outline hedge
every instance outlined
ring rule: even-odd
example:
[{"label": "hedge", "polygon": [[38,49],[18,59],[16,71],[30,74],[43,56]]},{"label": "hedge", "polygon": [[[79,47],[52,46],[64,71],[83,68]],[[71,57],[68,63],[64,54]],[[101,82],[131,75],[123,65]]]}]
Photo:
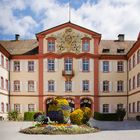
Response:
[{"label": "hedge", "polygon": [[24,121],[34,121],[34,114],[37,112],[24,112]]},{"label": "hedge", "polygon": [[119,119],[118,118],[118,114],[116,113],[111,113],[105,114],[97,112],[94,112],[94,119],[102,121],[118,121]]}]

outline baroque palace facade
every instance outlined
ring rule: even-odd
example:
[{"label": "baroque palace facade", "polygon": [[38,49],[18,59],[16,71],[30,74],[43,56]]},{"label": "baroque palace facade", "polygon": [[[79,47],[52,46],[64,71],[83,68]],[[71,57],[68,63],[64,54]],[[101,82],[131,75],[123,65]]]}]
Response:
[{"label": "baroque palace facade", "polygon": [[47,112],[48,106],[54,97],[63,97],[68,100],[72,109],[81,107],[82,106],[88,106],[94,111],[105,113],[114,113],[117,108],[124,108],[127,112],[127,118],[134,118],[138,115],[140,115],[140,34],[136,41],[126,41],[123,34],[119,34],[117,40],[101,40],[101,34],[100,34],[69,22],[41,32],[36,34],[36,39],[32,40],[19,40],[19,35],[15,36],[15,40],[10,40],[6,41],[2,40],[0,42],[0,116],[6,117],[8,110],[16,110],[23,114],[26,111],[42,111]]}]

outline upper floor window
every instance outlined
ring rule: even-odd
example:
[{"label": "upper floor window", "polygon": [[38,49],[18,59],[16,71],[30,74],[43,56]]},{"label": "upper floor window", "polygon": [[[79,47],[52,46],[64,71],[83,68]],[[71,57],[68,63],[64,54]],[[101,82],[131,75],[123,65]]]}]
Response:
[{"label": "upper floor window", "polygon": [[14,92],[19,92],[20,90],[20,81],[14,81]]},{"label": "upper floor window", "polygon": [[48,41],[48,51],[50,52],[54,52],[55,50],[55,38],[49,38]]},{"label": "upper floor window", "polygon": [[34,61],[28,61],[28,72],[34,72]]},{"label": "upper floor window", "polygon": [[1,55],[1,64],[4,68],[4,57],[5,56]]},{"label": "upper floor window", "polygon": [[140,63],[140,50],[138,50],[137,53],[137,63]]},{"label": "upper floor window", "polygon": [[82,85],[83,89],[83,92],[88,92],[89,90],[89,81],[88,80],[84,80],[82,81],[83,87]]},{"label": "upper floor window", "polygon": [[48,59],[48,70],[49,72],[54,71],[55,71],[55,59]]},{"label": "upper floor window", "polygon": [[131,89],[131,79],[129,79],[129,92]]},{"label": "upper floor window", "polygon": [[29,92],[33,92],[35,88],[34,83],[34,81],[30,80],[32,81],[28,81],[28,90]]},{"label": "upper floor window", "polygon": [[125,51],[125,49],[117,49],[117,53],[124,53]]},{"label": "upper floor window", "polygon": [[34,112],[35,110],[35,105],[33,104],[28,104],[28,111],[30,112]]},{"label": "upper floor window", "polygon": [[14,104],[14,111],[16,111],[20,113],[20,104]]},{"label": "upper floor window", "polygon": [[118,81],[117,84],[117,92],[123,92],[123,81]]},{"label": "upper floor window", "polygon": [[135,75],[133,78],[133,89],[135,89]]},{"label": "upper floor window", "polygon": [[48,81],[48,91],[50,92],[54,92],[55,88],[55,82],[53,80],[49,80],[51,81]]},{"label": "upper floor window", "polygon": [[18,61],[14,61],[14,71],[16,72],[20,71],[20,62]]},{"label": "upper floor window", "polygon": [[89,70],[89,59],[86,59],[86,58],[82,60],[82,71],[84,72],[88,72]]},{"label": "upper floor window", "polygon": [[64,63],[65,67],[65,71],[72,71],[73,67],[73,62],[71,58],[67,58],[66,60],[65,58],[65,65]]},{"label": "upper floor window", "polygon": [[72,81],[65,81],[65,91],[67,92],[71,92],[72,90]]},{"label": "upper floor window", "polygon": [[129,70],[131,70],[131,57],[128,62],[129,64]]},{"label": "upper floor window", "polygon": [[9,62],[7,58],[6,60],[6,68],[8,71],[9,67]]},{"label": "upper floor window", "polygon": [[109,92],[109,81],[103,81],[103,92]]},{"label": "upper floor window", "polygon": [[109,113],[109,104],[103,104],[103,108],[102,112],[105,113]]},{"label": "upper floor window", "polygon": [[124,65],[123,61],[118,61],[117,64],[117,71],[119,72],[123,72],[124,70]]},{"label": "upper floor window", "polygon": [[90,39],[88,38],[83,38],[82,45],[82,51],[85,52],[89,52],[90,50]]},{"label": "upper floor window", "polygon": [[140,101],[137,101],[137,112],[140,112]]},{"label": "upper floor window", "polygon": [[135,53],[133,56],[133,67],[135,67]]},{"label": "upper floor window", "polygon": [[132,106],[133,112],[134,114],[136,110],[135,109],[135,102],[133,102],[133,108]]},{"label": "upper floor window", "polygon": [[103,61],[103,72],[109,72],[109,61]]},{"label": "upper floor window", "polygon": [[123,104],[117,104],[117,109],[123,109]]},{"label": "upper floor window", "polygon": [[140,87],[140,73],[138,73],[137,76],[137,87]]},{"label": "upper floor window", "polygon": [[109,53],[110,51],[110,49],[105,49],[105,47],[102,51],[102,53]]},{"label": "upper floor window", "polygon": [[4,80],[2,76],[0,80],[1,80],[1,85],[0,85],[3,90],[4,88]]},{"label": "upper floor window", "polygon": [[1,110],[4,114],[4,103],[2,101],[1,106]]}]

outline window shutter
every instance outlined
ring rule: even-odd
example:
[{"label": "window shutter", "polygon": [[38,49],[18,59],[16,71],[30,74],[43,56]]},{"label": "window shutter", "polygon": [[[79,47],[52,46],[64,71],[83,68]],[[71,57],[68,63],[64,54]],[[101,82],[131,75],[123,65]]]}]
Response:
[{"label": "window shutter", "polygon": [[115,62],[114,65],[115,63],[114,69],[116,73],[117,71],[117,64],[118,64],[116,60]]},{"label": "window shutter", "polygon": [[20,93],[23,89],[23,85],[21,81],[20,82]]},{"label": "window shutter", "polygon": [[28,81],[26,82],[24,82],[24,89],[27,93],[28,91]]},{"label": "window shutter", "polygon": [[100,61],[100,71],[103,72],[103,61]]},{"label": "window shutter", "polygon": [[28,72],[28,61],[26,61],[24,62],[25,66],[25,71]]},{"label": "window shutter", "polygon": [[80,90],[82,93],[83,89],[83,82],[81,80],[80,85]]},{"label": "window shutter", "polygon": [[79,59],[79,71],[82,71],[82,59]]},{"label": "window shutter", "polygon": [[14,71],[14,62],[12,61],[10,61],[10,70],[13,71]]},{"label": "window shutter", "polygon": [[13,93],[14,89],[14,82],[11,82],[11,90]]},{"label": "window shutter", "polygon": [[109,72],[113,71],[112,70],[112,63],[113,62],[109,61]]},{"label": "window shutter", "polygon": [[75,82],[73,80],[72,83],[72,90],[73,92],[75,87],[74,86]]},{"label": "window shutter", "polygon": [[14,104],[11,104],[11,111],[14,111]]},{"label": "window shutter", "polygon": [[58,71],[58,66],[59,60],[57,59],[55,59],[55,71]]},{"label": "window shutter", "polygon": [[91,81],[89,81],[89,91],[92,92],[93,90],[93,82]]},{"label": "window shutter", "polygon": [[100,92],[103,92],[103,82],[100,82]]},{"label": "window shutter", "polygon": [[127,66],[127,62],[125,60],[123,63],[123,68],[124,72],[126,72]]},{"label": "window shutter", "polygon": [[34,81],[34,90],[36,93],[37,89],[37,83],[38,82]]},{"label": "window shutter", "polygon": [[90,69],[90,71],[93,71],[93,59],[89,59]]},{"label": "window shutter", "polygon": [[48,66],[47,59],[45,59],[44,62],[44,69],[46,72],[48,68],[47,64]]},{"label": "window shutter", "polygon": [[54,82],[55,86],[54,84],[55,90],[54,90],[56,93],[57,89],[57,82],[56,81]]},{"label": "window shutter", "polygon": [[127,84],[126,86],[127,82],[125,80],[123,83],[123,91],[126,92],[127,90]]},{"label": "window shutter", "polygon": [[45,91],[48,92],[48,81],[46,81],[45,84]]},{"label": "window shutter", "polygon": [[37,66],[38,62],[36,61],[34,61],[34,69],[35,73],[37,70]]},{"label": "window shutter", "polygon": [[20,63],[20,71],[23,71],[24,65],[24,61],[19,61]]},{"label": "window shutter", "polygon": [[112,82],[110,80],[109,85],[109,91],[112,92]]}]

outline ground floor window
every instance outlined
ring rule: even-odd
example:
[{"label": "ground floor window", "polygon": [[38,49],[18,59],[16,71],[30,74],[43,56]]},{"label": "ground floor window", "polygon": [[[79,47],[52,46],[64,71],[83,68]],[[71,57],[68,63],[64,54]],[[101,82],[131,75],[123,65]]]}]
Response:
[{"label": "ground floor window", "polygon": [[109,104],[103,104],[103,113],[109,113]]},{"label": "ground floor window", "polygon": [[28,111],[30,112],[34,112],[35,110],[35,105],[33,104],[28,104]]},{"label": "ground floor window", "polygon": [[140,112],[140,101],[137,101],[137,112]]},{"label": "ground floor window", "polygon": [[16,111],[20,113],[20,104],[14,104],[14,111]]},{"label": "ground floor window", "polygon": [[131,113],[131,103],[129,103],[129,113]]},{"label": "ground floor window", "polygon": [[72,90],[72,81],[65,81],[65,91],[67,92],[71,92]]},{"label": "ground floor window", "polygon": [[123,109],[123,104],[117,104],[117,109]]}]

